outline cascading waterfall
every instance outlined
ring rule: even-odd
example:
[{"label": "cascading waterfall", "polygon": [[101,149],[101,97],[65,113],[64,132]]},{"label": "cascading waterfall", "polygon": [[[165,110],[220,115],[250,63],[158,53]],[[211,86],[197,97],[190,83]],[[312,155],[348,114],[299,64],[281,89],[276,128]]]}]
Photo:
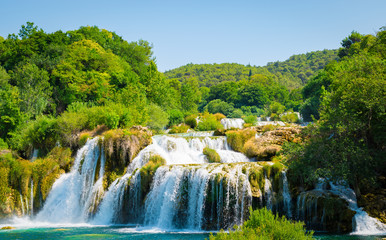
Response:
[{"label": "cascading waterfall", "polygon": [[265,200],[267,209],[268,209],[272,210],[273,206],[273,202],[272,189],[272,185],[269,179],[268,179],[266,175],[265,176],[265,183],[264,187],[265,195]]},{"label": "cascading waterfall", "polygon": [[221,118],[221,123],[224,127],[224,129],[228,129],[235,128],[242,129],[245,122],[243,119],[239,118],[223,118],[222,120]]},{"label": "cascading waterfall", "polygon": [[242,222],[246,218],[248,209],[252,202],[252,195],[247,175],[242,172],[242,165],[237,166],[225,173],[221,164],[206,164],[189,166],[180,165],[159,167],[155,175],[153,185],[146,199],[145,206],[145,225],[165,229],[192,229],[196,230],[226,228]]},{"label": "cascading waterfall", "polygon": [[[295,206],[292,205],[286,172],[272,172],[272,163],[253,163],[244,155],[230,149],[224,136],[214,137],[212,131],[202,134],[192,133],[188,136],[182,134],[153,136],[153,143],[144,148],[130,163],[125,174],[117,179],[105,190],[103,184],[105,164],[105,154],[98,138],[91,139],[78,151],[71,172],[62,175],[54,184],[41,211],[37,214],[34,220],[43,222],[60,223],[123,224],[133,224],[170,230],[177,229],[200,230],[211,230],[226,229],[243,222],[249,215],[249,207],[266,207],[289,218],[312,219],[322,223],[326,221],[328,214],[321,210],[317,200],[323,193],[325,186],[321,184],[311,196],[304,194],[299,195]],[[355,232],[385,231],[384,225],[371,218],[356,205],[356,198],[332,184],[329,191],[352,203],[351,207],[355,212]],[[153,155],[159,155],[165,160],[166,166],[161,166],[149,176],[151,181],[141,174],[144,168]],[[31,198],[20,196],[22,212],[33,214],[33,182],[31,178]],[[219,154],[222,163],[209,163],[202,151],[206,147],[213,149]]]},{"label": "cascading waterfall", "polygon": [[[336,199],[346,203],[343,206],[349,209],[355,213],[354,217],[352,219],[352,234],[367,235],[382,234],[386,234],[386,225],[376,219],[371,217],[364,211],[358,207],[355,192],[350,188],[346,186],[337,184],[330,182],[321,181],[316,185],[315,189],[310,191],[301,193],[298,197],[297,202],[297,212],[296,217],[300,220],[306,221],[307,226],[314,229],[325,230],[327,224],[330,224],[332,218],[335,218],[340,215],[333,212],[338,211],[343,211],[343,209],[336,209],[341,205]],[[326,221],[326,215],[329,211],[329,221]],[[333,201],[333,205],[331,205],[331,201]],[[339,230],[339,225],[336,229]]]},{"label": "cascading waterfall", "polygon": [[21,193],[20,195],[20,199],[22,211],[22,215],[24,216],[25,215],[25,211],[23,197]]},{"label": "cascading waterfall", "polygon": [[378,220],[369,216],[365,211],[358,207],[355,192],[350,188],[341,185],[337,185],[331,182],[330,184],[331,188],[331,192],[337,195],[341,198],[347,201],[349,205],[349,208],[356,212],[353,222],[353,226],[354,232],[351,234],[366,234],[364,235],[373,234],[386,234],[386,225],[382,223]]},{"label": "cascading waterfall", "polygon": [[[96,208],[95,204],[101,196],[101,191],[103,191],[102,185],[104,170],[105,159],[102,151],[98,144],[99,138],[95,138],[88,141],[78,152],[75,159],[74,165],[69,173],[61,175],[59,179],[54,184],[51,191],[48,196],[43,208],[36,217],[36,221],[58,223],[76,223],[85,222]],[[95,182],[96,173],[98,177]]]},{"label": "cascading waterfall", "polygon": [[31,208],[30,213],[30,215],[33,216],[33,190],[34,186],[33,183],[33,179],[31,179],[31,184],[30,199],[30,210]]},{"label": "cascading waterfall", "polygon": [[292,214],[291,207],[292,206],[291,201],[291,196],[289,191],[289,187],[287,178],[286,173],[285,171],[282,172],[283,190],[283,196],[284,210],[285,214],[288,218],[292,218]]}]

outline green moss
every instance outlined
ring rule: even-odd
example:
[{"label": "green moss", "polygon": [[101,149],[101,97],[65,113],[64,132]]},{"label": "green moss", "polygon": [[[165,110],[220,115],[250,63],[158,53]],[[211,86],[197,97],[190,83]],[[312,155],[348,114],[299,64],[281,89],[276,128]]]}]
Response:
[{"label": "green moss", "polygon": [[181,124],[177,126],[172,126],[169,132],[170,134],[181,133],[186,133],[190,128],[190,126],[186,124]]},{"label": "green moss", "polygon": [[220,163],[221,161],[220,155],[216,152],[216,150],[208,148],[209,147],[205,147],[203,150],[203,154],[206,155],[207,158],[209,163]]},{"label": "green moss", "polygon": [[159,155],[152,155],[149,159],[148,163],[143,166],[140,170],[141,182],[141,192],[145,194],[149,192],[153,177],[157,169],[161,166],[166,164],[166,161]]},{"label": "green moss", "polygon": [[85,133],[81,133],[79,137],[78,145],[81,147],[82,146],[84,146],[88,139],[92,137],[91,136],[90,133],[86,132]]},{"label": "green moss", "polygon": [[255,130],[251,129],[244,129],[242,130],[231,130],[226,132],[227,140],[228,143],[234,151],[243,152],[245,143],[250,139],[255,136],[256,132]]}]

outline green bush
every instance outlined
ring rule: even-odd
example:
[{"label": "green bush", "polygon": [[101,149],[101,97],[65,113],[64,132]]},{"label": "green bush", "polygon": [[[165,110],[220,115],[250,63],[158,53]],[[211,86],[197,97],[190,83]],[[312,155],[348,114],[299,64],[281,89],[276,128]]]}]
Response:
[{"label": "green bush", "polygon": [[23,126],[20,126],[17,131],[12,133],[12,137],[10,140],[10,144],[12,149],[19,150],[25,157],[29,157],[29,153],[35,148],[39,149],[40,154],[45,154],[49,152],[55,145],[58,139],[58,124],[57,119],[47,116],[41,116],[35,120],[30,122]]},{"label": "green bush", "polygon": [[244,129],[242,130],[231,130],[226,132],[227,140],[228,143],[234,151],[243,152],[245,143],[250,139],[255,136],[256,132],[255,130],[249,129]]},{"label": "green bush", "polygon": [[184,120],[184,116],[182,112],[180,110],[176,109],[171,109],[173,110],[168,111],[169,117],[169,126],[177,125],[183,122]]},{"label": "green bush", "polygon": [[253,115],[249,115],[245,117],[242,119],[246,122],[245,123],[254,125],[257,121],[257,116]]},{"label": "green bush", "polygon": [[148,106],[149,120],[147,124],[150,128],[157,130],[161,130],[162,129],[167,125],[169,121],[168,117],[169,117],[167,113],[163,111],[161,107],[155,104],[152,104]]},{"label": "green bush", "polygon": [[185,124],[181,124],[177,126],[172,126],[172,127],[169,132],[170,134],[181,133],[186,133],[190,128],[190,126]]},{"label": "green bush", "polygon": [[206,147],[203,150],[203,154],[206,155],[207,159],[208,159],[209,163],[220,163],[221,161],[220,155],[216,152],[216,150]]},{"label": "green bush", "polygon": [[222,230],[216,235],[211,234],[209,238],[211,240],[253,240],[288,239],[295,239],[299,240],[312,239],[313,232],[307,233],[302,222],[292,222],[288,220],[284,217],[280,217],[277,215],[275,215],[270,211],[265,208],[253,211],[250,207],[250,215],[249,220],[245,221],[242,226],[236,226],[235,231],[229,231],[229,233],[225,232]]},{"label": "green bush", "polygon": [[299,122],[299,119],[297,114],[293,112],[286,112],[285,114],[281,116],[280,120],[284,122],[293,123],[295,123]]},{"label": "green bush", "polygon": [[7,143],[2,139],[0,137],[0,149],[7,149],[8,147]]},{"label": "green bush", "polygon": [[214,115],[210,114],[206,113],[208,114],[204,114],[201,118],[201,121],[198,123],[197,128],[200,131],[211,131],[219,129],[223,129],[223,125],[218,121]]},{"label": "green bush", "polygon": [[197,119],[196,121],[197,115],[193,114],[194,115],[190,115],[186,117],[185,118],[184,120],[185,124],[189,125],[192,129],[196,128],[197,126]]}]

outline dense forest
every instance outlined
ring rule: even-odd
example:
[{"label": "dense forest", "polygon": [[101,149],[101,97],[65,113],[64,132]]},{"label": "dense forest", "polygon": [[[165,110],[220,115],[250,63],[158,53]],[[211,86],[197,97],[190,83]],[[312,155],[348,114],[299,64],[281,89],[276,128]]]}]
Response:
[{"label": "dense forest", "polygon": [[247,65],[247,66],[235,63],[211,64],[190,64],[171,70],[165,72],[165,76],[169,78],[176,78],[182,82],[187,79],[192,78],[197,78],[199,82],[200,86],[210,87],[226,81],[232,81],[236,82],[249,79],[252,75],[257,74],[265,75],[280,84],[285,86],[290,89],[298,88],[305,85],[309,80],[317,71],[322,69],[330,62],[338,59],[338,50],[325,50],[321,51],[317,51],[304,54],[294,55],[285,61],[281,62],[269,62],[266,66],[260,67]]}]

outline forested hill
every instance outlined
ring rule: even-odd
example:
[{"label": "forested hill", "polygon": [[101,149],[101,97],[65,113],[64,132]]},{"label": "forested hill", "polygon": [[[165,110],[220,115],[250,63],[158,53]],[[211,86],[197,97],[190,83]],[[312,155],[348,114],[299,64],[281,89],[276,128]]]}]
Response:
[{"label": "forested hill", "polygon": [[209,87],[224,81],[237,81],[244,80],[255,74],[262,74],[267,76],[279,83],[291,89],[297,88],[305,85],[308,81],[318,70],[322,69],[330,62],[337,59],[338,50],[325,50],[321,51],[316,51],[304,54],[294,55],[282,62],[271,62],[266,65],[268,66],[260,67],[232,63],[214,64],[190,64],[165,72],[166,77],[179,79],[181,81],[187,78],[197,77],[201,86]]}]

